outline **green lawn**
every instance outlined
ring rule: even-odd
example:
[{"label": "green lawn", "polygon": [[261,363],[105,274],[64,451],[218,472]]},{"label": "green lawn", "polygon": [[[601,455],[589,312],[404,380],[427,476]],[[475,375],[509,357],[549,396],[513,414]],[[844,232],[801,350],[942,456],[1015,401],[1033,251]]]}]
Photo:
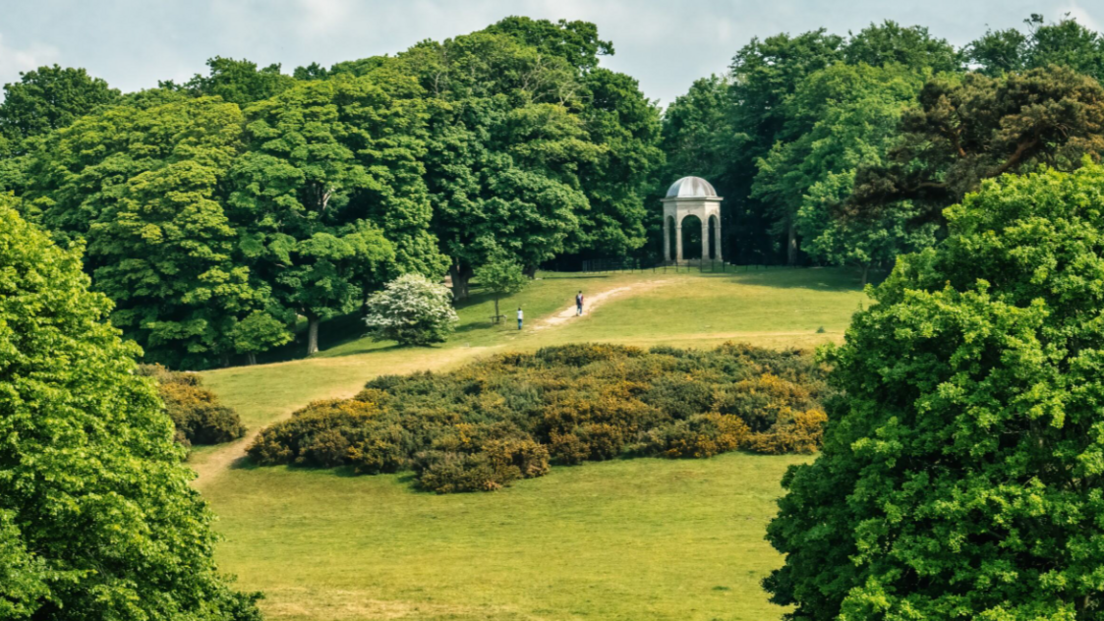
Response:
[{"label": "green lawn", "polygon": [[639,619],[683,621],[716,619],[758,621],[778,618],[782,610],[767,603],[758,584],[779,560],[762,537],[784,469],[803,458],[729,454],[706,460],[678,461],[643,459],[555,468],[544,478],[523,481],[500,493],[439,495],[416,492],[404,476],[349,477],[328,472],[272,468],[235,470],[205,492],[222,517],[218,527],[226,539],[219,552],[225,568],[239,575],[242,588],[265,590],[268,618],[293,620],[412,619],[426,620]]},{"label": "green lawn", "polygon": [[[352,477],[336,472],[247,467],[240,459],[249,439],[196,452],[190,460],[201,476],[196,484],[220,517],[218,529],[226,537],[218,552],[223,569],[239,576],[241,587],[265,591],[264,609],[270,619],[544,619],[777,619],[781,610],[770,606],[757,583],[779,560],[762,538],[784,468],[802,458],[731,455],[700,461],[631,460],[554,469],[551,474],[496,493],[443,496],[418,493],[400,476]],[[349,318],[323,324],[323,352],[313,358],[207,372],[204,381],[240,413],[252,432],[317,398],[350,396],[374,375],[447,368],[487,353],[569,342],[596,341],[709,347],[729,339],[771,346],[811,346],[838,338],[865,299],[853,271],[776,269],[731,274],[643,273],[576,277],[545,273],[522,293],[503,302],[503,309],[525,308],[528,326],[519,333],[513,321],[492,327],[493,302],[480,294],[459,310],[460,328],[448,342],[433,348],[401,348],[360,338],[360,327]],[[568,307],[580,287],[592,300],[614,291],[584,318],[552,322],[547,319]]]}]

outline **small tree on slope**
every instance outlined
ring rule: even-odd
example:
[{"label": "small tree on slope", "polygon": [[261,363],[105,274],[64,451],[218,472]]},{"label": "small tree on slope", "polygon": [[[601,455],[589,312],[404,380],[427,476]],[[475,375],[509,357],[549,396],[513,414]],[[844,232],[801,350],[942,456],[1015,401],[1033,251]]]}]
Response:
[{"label": "small tree on slope", "polygon": [[475,280],[494,297],[494,323],[499,324],[501,317],[499,305],[501,297],[512,295],[521,291],[529,283],[530,279],[525,273],[522,265],[503,253],[493,255],[486,263],[475,270]]},{"label": "small tree on slope", "polygon": [[217,574],[212,555],[215,537],[210,529],[211,515],[188,482],[192,475],[181,462],[185,450],[173,442],[172,422],[162,411],[152,380],[134,374],[138,347],[120,340],[118,331],[105,321],[111,305],[103,295],[89,292],[79,253],[60,250],[39,230],[21,220],[9,204],[11,199],[0,196],[0,620],[85,621],[108,619],[173,619],[192,621],[260,620],[252,597],[233,592]]},{"label": "small tree on slope", "polygon": [[768,527],[768,540],[787,556],[785,565],[764,582],[776,603],[795,606],[792,619],[827,620],[983,619],[992,621],[1104,619],[1104,210],[1104,167],[1088,165],[1074,174],[1048,172],[987,182],[980,193],[947,210],[951,236],[937,249],[902,257],[889,280],[871,292],[877,304],[856,315],[843,346],[827,354],[834,367],[832,381],[843,396],[832,405],[823,451],[813,464],[795,467],[785,476],[779,514]]},{"label": "small tree on slope", "polygon": [[384,290],[372,295],[368,300],[365,321],[372,336],[382,340],[394,340],[403,345],[425,345],[443,341],[453,330],[458,319],[456,313],[451,304],[452,295],[448,288],[432,282],[419,274],[406,274],[387,284]]}]

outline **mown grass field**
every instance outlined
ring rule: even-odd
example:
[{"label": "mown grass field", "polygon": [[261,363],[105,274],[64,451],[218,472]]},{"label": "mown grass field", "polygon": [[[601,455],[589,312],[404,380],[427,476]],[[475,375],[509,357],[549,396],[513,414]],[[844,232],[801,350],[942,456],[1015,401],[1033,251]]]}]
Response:
[{"label": "mown grass field", "polygon": [[[808,458],[730,454],[707,460],[674,461],[643,459],[553,469],[552,474],[495,493],[440,496],[414,491],[405,475],[355,477],[342,472],[250,467],[240,459],[247,440],[195,453],[191,461],[201,475],[196,484],[220,517],[217,528],[225,539],[218,552],[223,569],[238,576],[241,588],[265,591],[264,611],[271,620],[663,619],[777,619],[782,610],[769,604],[758,583],[780,560],[763,538],[785,468]],[[315,399],[353,395],[372,375],[447,368],[492,352],[588,341],[708,347],[731,339],[769,346],[811,347],[839,337],[865,298],[852,271],[776,269],[733,274],[659,273],[573,276],[546,273],[522,293],[503,302],[504,313],[523,306],[528,326],[519,333],[511,315],[499,327],[489,324],[494,304],[482,294],[460,309],[461,325],[449,342],[433,348],[404,349],[360,338],[356,322],[339,320],[323,326],[323,352],[313,358],[205,373],[205,381],[256,430]],[[557,318],[580,288],[598,304],[585,318]]]}]

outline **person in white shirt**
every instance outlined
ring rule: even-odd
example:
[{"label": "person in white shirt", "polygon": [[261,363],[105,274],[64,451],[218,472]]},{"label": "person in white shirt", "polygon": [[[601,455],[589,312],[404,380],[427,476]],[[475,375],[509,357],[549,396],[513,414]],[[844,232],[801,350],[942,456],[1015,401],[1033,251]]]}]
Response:
[{"label": "person in white shirt", "polygon": [[519,307],[517,311],[518,330],[521,330],[523,325],[523,312],[521,308]]}]

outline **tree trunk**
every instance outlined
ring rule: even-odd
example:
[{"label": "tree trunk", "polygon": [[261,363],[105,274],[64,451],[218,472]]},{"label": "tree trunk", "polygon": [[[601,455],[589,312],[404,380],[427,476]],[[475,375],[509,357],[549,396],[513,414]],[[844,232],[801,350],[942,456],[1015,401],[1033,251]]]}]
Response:
[{"label": "tree trunk", "polygon": [[537,272],[540,267],[536,265],[531,266],[525,266],[524,270],[524,274],[531,279],[534,279]]},{"label": "tree trunk", "polygon": [[459,301],[469,298],[469,281],[473,274],[473,270],[469,266],[461,265],[455,263],[450,266],[449,272],[452,284],[452,289],[454,300]]},{"label": "tree trunk", "polygon": [[798,246],[796,234],[796,223],[792,219],[788,227],[788,233],[787,256],[788,265],[792,267],[797,265],[798,253]]},{"label": "tree trunk", "polygon": [[862,286],[865,287],[868,281],[868,275],[870,267],[869,263],[863,265],[862,272]]},{"label": "tree trunk", "polygon": [[319,352],[318,343],[318,331],[320,321],[318,317],[308,316],[308,332],[307,355],[309,356]]},{"label": "tree trunk", "polygon": [[250,351],[247,355],[249,365],[255,365],[257,364],[256,353]]},{"label": "tree trunk", "polygon": [[494,320],[494,324],[498,324],[501,316],[499,310],[499,299],[497,295],[494,300],[495,313]]}]

